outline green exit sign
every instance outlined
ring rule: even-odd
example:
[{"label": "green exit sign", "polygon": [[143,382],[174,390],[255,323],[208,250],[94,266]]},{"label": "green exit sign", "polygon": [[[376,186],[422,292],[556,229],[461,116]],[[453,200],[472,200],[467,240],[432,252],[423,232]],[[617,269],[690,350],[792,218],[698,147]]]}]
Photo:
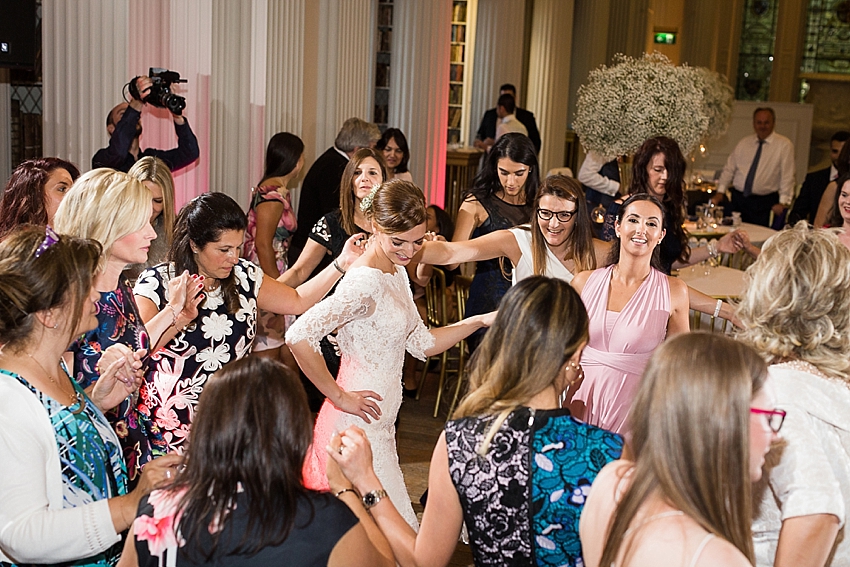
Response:
[{"label": "green exit sign", "polygon": [[676,43],[676,38],[677,34],[672,32],[660,32],[654,34],[654,43],[659,44],[672,45]]}]

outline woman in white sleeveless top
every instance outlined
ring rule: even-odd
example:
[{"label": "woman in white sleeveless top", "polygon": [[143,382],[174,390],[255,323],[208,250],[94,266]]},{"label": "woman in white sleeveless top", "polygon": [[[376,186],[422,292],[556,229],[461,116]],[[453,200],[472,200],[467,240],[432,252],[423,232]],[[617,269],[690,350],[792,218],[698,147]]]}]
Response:
[{"label": "woman in white sleeveless top", "polygon": [[502,266],[505,277],[512,280],[513,284],[531,275],[541,275],[571,281],[576,272],[595,269],[598,260],[607,256],[608,244],[592,239],[591,226],[581,185],[575,179],[562,176],[553,176],[544,180],[540,186],[534,204],[534,219],[531,224],[498,231],[472,240],[457,242],[434,241],[426,242],[422,249],[420,263],[446,265],[504,257],[511,261],[513,268]]}]

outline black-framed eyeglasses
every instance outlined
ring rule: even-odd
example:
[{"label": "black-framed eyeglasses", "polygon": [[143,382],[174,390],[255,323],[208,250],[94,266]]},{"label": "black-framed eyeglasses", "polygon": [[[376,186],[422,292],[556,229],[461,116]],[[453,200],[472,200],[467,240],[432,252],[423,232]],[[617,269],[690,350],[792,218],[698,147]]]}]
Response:
[{"label": "black-framed eyeglasses", "polygon": [[568,223],[572,219],[576,212],[577,211],[559,211],[557,212],[545,209],[539,208],[537,210],[537,215],[540,220],[549,221],[553,218],[553,216],[557,218],[560,223]]},{"label": "black-framed eyeglasses", "polygon": [[774,433],[778,433],[783,425],[787,412],[783,410],[767,410],[755,408],[750,408],[750,412],[755,414],[766,415],[768,425]]}]

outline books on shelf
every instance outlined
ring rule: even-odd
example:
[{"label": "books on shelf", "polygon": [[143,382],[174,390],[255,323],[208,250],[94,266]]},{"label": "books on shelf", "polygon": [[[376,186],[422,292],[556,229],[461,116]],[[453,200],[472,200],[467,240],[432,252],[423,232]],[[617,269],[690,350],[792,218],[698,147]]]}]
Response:
[{"label": "books on shelf", "polygon": [[458,44],[456,45],[451,45],[451,62],[456,63],[464,63],[465,45]]},{"label": "books on shelf", "polygon": [[453,1],[452,20],[454,22],[466,22],[466,10],[467,6],[465,1]]}]

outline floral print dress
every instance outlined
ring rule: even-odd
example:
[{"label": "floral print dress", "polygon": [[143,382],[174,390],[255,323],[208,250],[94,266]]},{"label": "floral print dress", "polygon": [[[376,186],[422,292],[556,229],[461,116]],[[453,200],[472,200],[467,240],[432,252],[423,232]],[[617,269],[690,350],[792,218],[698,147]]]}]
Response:
[{"label": "floral print dress", "polygon": [[[150,349],[150,339],[127,281],[122,278],[115,290],[102,293],[96,305],[98,326],[87,332],[70,347],[74,362],[73,378],[83,388],[87,388],[99,379],[97,366],[104,350],[115,344],[123,344],[132,350]],[[142,463],[138,461],[144,455],[148,458],[164,455],[167,451],[158,427],[152,423],[148,416],[137,411],[137,395],[133,395],[106,414],[119,437],[128,471],[129,489],[134,488],[138,480]]]},{"label": "floral print dress", "polygon": [[[243,250],[244,257],[258,265],[259,261],[256,251],[256,241],[257,223],[256,208],[263,203],[276,201],[282,203],[284,208],[275,231],[272,243],[275,254],[277,270],[282,274],[288,269],[287,254],[292,236],[297,228],[297,217],[292,209],[289,191],[282,187],[269,185],[251,189],[253,196],[247,215],[248,222]],[[266,350],[279,347],[284,344],[284,333],[296,318],[291,315],[281,315],[261,310],[259,314],[259,318],[255,343],[255,350]]]},{"label": "floral print dress", "polygon": [[[149,417],[161,432],[165,449],[169,452],[183,452],[199,398],[208,379],[226,363],[243,357],[250,352],[256,334],[257,316],[257,299],[263,276],[262,269],[249,261],[241,260],[234,267],[240,306],[236,313],[228,314],[221,287],[206,294],[204,301],[199,305],[197,318],[151,356],[145,381],[139,391],[138,412]],[[141,274],[134,289],[136,295],[149,299],[161,310],[168,301],[167,282],[175,276],[174,264],[164,263],[147,270]],[[143,454],[140,459],[144,464],[151,459]]]}]

